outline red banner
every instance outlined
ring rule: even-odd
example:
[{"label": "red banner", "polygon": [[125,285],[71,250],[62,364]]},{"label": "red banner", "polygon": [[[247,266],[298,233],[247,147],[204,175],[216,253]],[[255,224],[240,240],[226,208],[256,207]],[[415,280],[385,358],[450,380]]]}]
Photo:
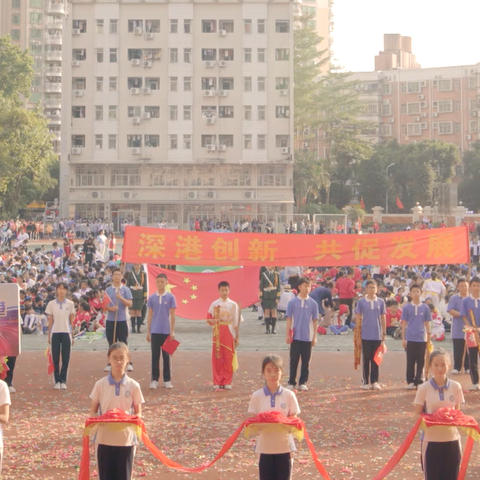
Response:
[{"label": "red banner", "polygon": [[230,297],[243,308],[259,301],[259,267],[247,267],[228,271],[207,273],[179,272],[149,265],[147,270],[148,274],[149,295],[156,293],[156,276],[161,273],[166,274],[168,279],[167,290],[175,296],[177,304],[176,315],[193,320],[205,320],[211,303],[218,298],[218,282],[223,281],[228,281],[230,285]]},{"label": "red banner", "polygon": [[461,227],[362,235],[336,234],[331,235],[236,233],[217,233],[174,230],[128,226],[125,231],[123,250],[123,260],[127,262],[171,265],[254,266],[336,266],[450,264],[469,263],[469,250],[468,227]]}]

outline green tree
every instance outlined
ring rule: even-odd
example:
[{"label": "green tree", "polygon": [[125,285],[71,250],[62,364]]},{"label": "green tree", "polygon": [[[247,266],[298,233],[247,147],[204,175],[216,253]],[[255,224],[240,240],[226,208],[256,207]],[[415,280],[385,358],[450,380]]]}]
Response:
[{"label": "green tree", "polygon": [[33,66],[33,59],[27,50],[23,51],[17,46],[12,43],[10,36],[0,37],[0,95],[7,99],[17,103],[20,102],[20,95],[29,96],[34,73]]},{"label": "green tree", "polygon": [[459,198],[468,209],[479,212],[480,208],[480,197],[479,193],[480,177],[480,141],[476,141],[472,146],[471,151],[465,152],[463,157],[464,171],[463,178],[459,186]]}]

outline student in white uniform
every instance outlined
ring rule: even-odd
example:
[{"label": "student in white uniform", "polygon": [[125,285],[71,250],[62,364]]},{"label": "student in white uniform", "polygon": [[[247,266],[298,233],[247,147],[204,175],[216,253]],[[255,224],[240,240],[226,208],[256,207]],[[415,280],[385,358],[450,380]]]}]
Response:
[{"label": "student in white uniform", "polygon": [[[248,413],[254,416],[262,412],[273,411],[278,411],[287,417],[295,417],[301,412],[295,394],[290,390],[283,388],[280,384],[283,373],[283,361],[279,355],[272,354],[265,357],[262,363],[262,374],[265,380],[265,385],[262,389],[255,391],[252,395],[248,409]],[[266,429],[260,431],[254,452],[259,456],[259,480],[291,480],[293,461],[292,452],[296,450],[292,435],[286,432],[270,431]]]},{"label": "student in white uniform", "polygon": [[[425,480],[456,479],[458,475],[461,458],[461,449],[460,436],[456,427],[433,426],[426,429],[422,438],[421,452],[422,456],[422,467],[424,472]],[[441,408],[454,408],[458,410],[464,399],[461,385],[447,377],[447,373],[450,367],[450,360],[449,355],[443,348],[431,352],[429,359],[430,370],[434,376],[431,380],[419,385],[414,402],[416,415],[424,413],[432,414]]]},{"label": "student in white uniform", "polygon": [[3,455],[3,425],[7,424],[9,420],[9,407],[11,403],[10,397],[9,388],[6,383],[2,380],[0,380],[0,475],[1,475]]}]

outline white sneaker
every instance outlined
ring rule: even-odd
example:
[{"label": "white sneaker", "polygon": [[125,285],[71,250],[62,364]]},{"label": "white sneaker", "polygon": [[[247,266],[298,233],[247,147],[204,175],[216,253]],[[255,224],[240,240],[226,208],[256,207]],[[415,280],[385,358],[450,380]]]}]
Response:
[{"label": "white sneaker", "polygon": [[232,385],[225,385],[224,388],[226,390],[232,390]]},{"label": "white sneaker", "polygon": [[303,384],[299,385],[299,390],[302,391],[307,391],[309,390],[307,385],[306,384]]},{"label": "white sneaker", "polygon": [[111,372],[112,367],[111,366],[109,363],[104,369],[103,371],[106,372]]},{"label": "white sneaker", "polygon": [[414,383],[410,383],[409,385],[408,383],[407,389],[409,390],[413,390],[415,389],[415,385]]},{"label": "white sneaker", "polygon": [[219,390],[220,388],[220,386],[218,385],[214,385],[213,388],[215,390]]},{"label": "white sneaker", "polygon": [[370,390],[371,388],[372,387],[368,384],[364,384],[360,387],[364,390]]},{"label": "white sneaker", "polygon": [[63,390],[67,390],[67,385],[65,383],[61,383],[60,385],[60,389]]},{"label": "white sneaker", "polygon": [[477,384],[473,384],[468,388],[470,392],[471,391],[476,391],[480,389],[480,386]]},{"label": "white sneaker", "polygon": [[294,387],[296,386],[289,384],[285,387],[289,390],[294,390]]},{"label": "white sneaker", "polygon": [[158,387],[158,381],[152,381],[149,386],[150,389],[157,389]]},{"label": "white sneaker", "polygon": [[129,363],[126,370],[129,371],[129,372],[134,370],[133,367],[134,366],[130,363]]},{"label": "white sneaker", "polygon": [[459,374],[459,371],[457,369],[453,369],[451,373],[454,374]]},{"label": "white sneaker", "polygon": [[9,387],[9,392],[12,394],[16,393],[16,389],[12,386]]},{"label": "white sneaker", "polygon": [[470,374],[470,369],[466,369],[465,372],[465,374]]},{"label": "white sneaker", "polygon": [[164,388],[169,389],[173,389],[173,386],[171,382],[169,381],[170,382],[165,382],[164,384]]},{"label": "white sneaker", "polygon": [[382,388],[378,382],[374,382],[376,383],[373,383],[372,388],[374,390],[382,390]]},{"label": "white sneaker", "polygon": [[61,385],[60,382],[57,382],[54,386],[53,388],[56,390],[60,390],[61,389]]}]

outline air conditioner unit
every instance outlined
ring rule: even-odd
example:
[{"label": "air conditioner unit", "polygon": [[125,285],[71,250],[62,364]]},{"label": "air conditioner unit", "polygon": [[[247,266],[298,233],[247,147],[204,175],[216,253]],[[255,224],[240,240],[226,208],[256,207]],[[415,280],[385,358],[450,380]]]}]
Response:
[{"label": "air conditioner unit", "polygon": [[418,95],[418,98],[422,100],[426,97],[423,95]]},{"label": "air conditioner unit", "polygon": [[215,90],[205,90],[203,94],[204,97],[211,97],[215,96]]},{"label": "air conditioner unit", "polygon": [[82,91],[84,90],[75,90],[74,93],[75,97],[82,97],[84,92]]},{"label": "air conditioner unit", "polygon": [[132,154],[135,155],[140,155],[141,153],[141,148],[137,148],[139,147],[135,148],[132,148]]},{"label": "air conditioner unit", "polygon": [[246,199],[255,199],[255,191],[244,191],[243,193],[243,197]]},{"label": "air conditioner unit", "polygon": [[208,152],[215,152],[216,150],[216,145],[212,144],[208,145],[207,144],[206,148]]},{"label": "air conditioner unit", "polygon": [[152,66],[152,62],[150,61],[144,61],[143,64],[144,68],[151,68]]},{"label": "air conditioner unit", "polygon": [[131,88],[130,90],[132,94],[137,95],[140,93],[140,89],[138,88]]},{"label": "air conditioner unit", "polygon": [[433,103],[432,101],[432,107],[434,108],[438,108],[438,101],[434,101]]},{"label": "air conditioner unit", "polygon": [[143,29],[140,27],[138,27],[134,29],[134,34],[137,35],[141,35],[143,33]]},{"label": "air conditioner unit", "polygon": [[139,59],[132,59],[131,61],[131,65],[134,66],[140,66],[141,60]]},{"label": "air conditioner unit", "polygon": [[149,95],[151,93],[151,89],[147,87],[143,88],[142,89],[142,93],[146,95]]},{"label": "air conditioner unit", "polygon": [[225,145],[218,145],[218,151],[225,152],[227,148],[227,146]]},{"label": "air conditioner unit", "polygon": [[73,28],[72,31],[72,35],[80,35],[81,31],[80,33],[80,29],[76,28]]},{"label": "air conditioner unit", "polygon": [[75,155],[80,155],[82,152],[82,148],[77,147],[73,147],[71,151],[72,154]]},{"label": "air conditioner unit", "polygon": [[134,195],[132,191],[123,191],[122,194],[122,199],[133,199]]},{"label": "air conditioner unit", "polygon": [[214,125],[215,123],[215,119],[213,118],[207,118],[207,125]]},{"label": "air conditioner unit", "polygon": [[467,135],[466,134],[465,139],[470,140],[472,139],[472,136],[471,135]]},{"label": "air conditioner unit", "polygon": [[434,117],[438,117],[438,113],[435,112],[431,115]]},{"label": "air conditioner unit", "polygon": [[395,119],[394,118],[390,118],[389,121],[389,123],[394,123],[395,121]]},{"label": "air conditioner unit", "polygon": [[150,40],[154,39],[154,34],[152,33],[146,33],[145,35],[145,39]]},{"label": "air conditioner unit", "polygon": [[228,91],[224,90],[219,90],[218,92],[218,96],[221,97],[227,97],[228,95]]},{"label": "air conditioner unit", "polygon": [[280,95],[283,96],[287,96],[288,94],[288,90],[280,90]]},{"label": "air conditioner unit", "polygon": [[216,199],[217,197],[217,192],[215,191],[207,191],[206,196],[206,198],[211,199]]},{"label": "air conditioner unit", "polygon": [[187,198],[190,199],[197,199],[198,197],[198,192],[196,191],[188,191],[187,194]]},{"label": "air conditioner unit", "polygon": [[415,117],[415,121],[418,122],[420,121],[420,117]]},{"label": "air conditioner unit", "polygon": [[91,197],[94,199],[101,199],[102,197],[102,191],[92,191],[91,193]]},{"label": "air conditioner unit", "polygon": [[219,36],[226,36],[226,32],[227,34],[226,30],[219,30],[218,33]]},{"label": "air conditioner unit", "polygon": [[205,64],[206,68],[214,68],[216,64],[216,62],[214,61],[206,61]]},{"label": "air conditioner unit", "polygon": [[139,117],[133,117],[133,124],[140,124],[141,122],[141,118]]},{"label": "air conditioner unit", "polygon": [[422,113],[421,116],[425,118],[426,117],[429,115],[426,113]]},{"label": "air conditioner unit", "polygon": [[290,151],[289,147],[282,147],[281,149],[281,153],[284,154],[289,154],[290,152]]},{"label": "air conditioner unit", "polygon": [[219,61],[219,67],[224,68],[227,66],[227,62],[225,61]]},{"label": "air conditioner unit", "polygon": [[427,86],[427,82],[425,81],[421,81],[421,87],[426,87]]},{"label": "air conditioner unit", "polygon": [[144,119],[150,119],[151,117],[151,113],[149,112],[143,112],[141,118]]},{"label": "air conditioner unit", "polygon": [[80,65],[80,61],[75,60],[73,61],[72,62],[72,67],[79,67]]}]

